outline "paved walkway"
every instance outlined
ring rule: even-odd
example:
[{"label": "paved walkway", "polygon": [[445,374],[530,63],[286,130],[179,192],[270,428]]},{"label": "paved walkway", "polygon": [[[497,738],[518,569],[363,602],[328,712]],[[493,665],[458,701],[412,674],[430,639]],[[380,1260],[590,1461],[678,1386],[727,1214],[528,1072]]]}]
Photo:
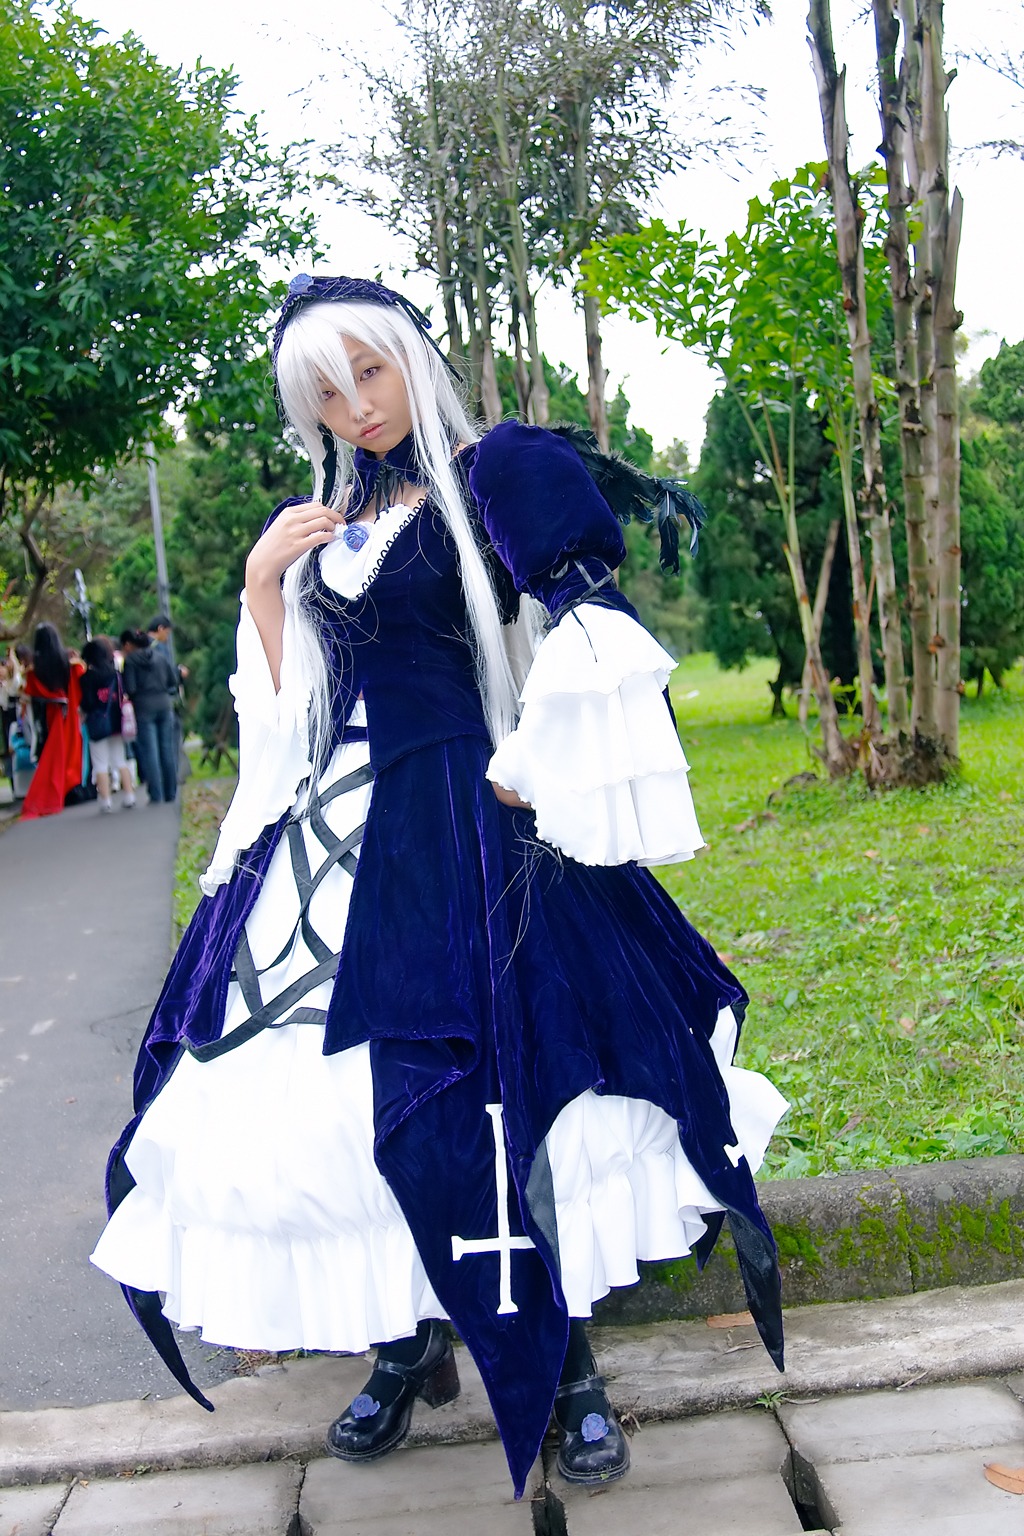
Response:
[{"label": "paved walkway", "polygon": [[177,811],[169,806],[103,817],[89,805],[52,819],[0,829],[0,888],[4,892],[0,996],[0,1536],[531,1536],[794,1536],[814,1530],[852,1536],[1023,1536],[1024,1498],[985,1480],[986,1463],[1024,1469],[1024,1280],[862,1302],[794,1308],[787,1313],[788,1370],[777,1376],[742,1316],[716,1329],[701,1322],[594,1331],[613,1400],[633,1428],[633,1469],[625,1480],[597,1493],[570,1489],[558,1476],[546,1446],[523,1502],[515,1503],[480,1379],[461,1347],[462,1397],[434,1414],[418,1407],[408,1447],[370,1467],[350,1467],[322,1455],[323,1428],[363,1383],[365,1360],[322,1356],[265,1368],[252,1377],[226,1379],[226,1361],[186,1339],[191,1368],[218,1405],[211,1418],[177,1392],[111,1284],[88,1265],[87,1254],[102,1221],[101,1177],[106,1150],[130,1112],[130,1079],[139,1036],[167,965]]},{"label": "paved walkway", "polygon": [[[211,1389],[218,1411],[210,1418],[184,1397],[0,1415],[0,1536],[307,1536],[646,1536],[677,1536],[686,1531],[718,1536],[795,1536],[810,1530],[853,1536],[1022,1536],[1024,1498],[987,1481],[986,1464],[1024,1469],[1024,1281],[882,1301],[797,1308],[787,1314],[791,1367],[778,1377],[744,1320],[714,1330],[702,1322],[594,1332],[612,1399],[633,1430],[631,1474],[598,1493],[569,1488],[557,1474],[547,1445],[522,1503],[516,1505],[480,1378],[460,1345],[461,1398],[433,1413],[418,1405],[408,1446],[376,1464],[356,1468],[322,1456],[324,1426],[361,1386],[368,1366],[362,1358],[316,1357],[273,1366]],[[954,1375],[999,1359],[1005,1368],[968,1381]],[[697,1402],[719,1411],[692,1413]]]},{"label": "paved walkway", "polygon": [[[166,971],[171,949],[171,896],[179,817],[177,805],[146,806],[144,793],[136,809],[103,816],[94,802],[46,818],[0,826],[0,1392],[0,1410],[117,1400],[145,1391],[166,1396],[175,1386],[137,1327],[116,1285],[88,1263],[88,1254],[104,1222],[103,1173],[109,1148],[131,1115],[131,1082],[139,1040]],[[224,1378],[224,1363],[193,1342],[188,1352],[192,1366],[207,1383]]]}]

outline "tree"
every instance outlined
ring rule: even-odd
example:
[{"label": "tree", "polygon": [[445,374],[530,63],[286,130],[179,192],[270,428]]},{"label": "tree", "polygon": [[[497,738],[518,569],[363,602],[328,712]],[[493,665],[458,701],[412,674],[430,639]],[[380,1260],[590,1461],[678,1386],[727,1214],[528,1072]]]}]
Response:
[{"label": "tree", "polygon": [[[883,154],[888,182],[889,236],[888,242],[901,425],[901,454],[908,550],[910,614],[914,672],[914,733],[938,748],[938,759],[956,760],[959,749],[961,574],[959,407],[954,336],[963,319],[953,301],[963,204],[958,189],[950,198],[948,122],[944,97],[954,75],[943,68],[942,0],[873,0]],[[912,267],[907,214],[917,214]],[[896,66],[901,30],[904,56]]]},{"label": "tree", "polygon": [[[481,384],[481,404],[488,423],[498,419],[492,364],[498,316],[506,318],[516,360],[517,411],[542,425],[549,417],[536,308],[540,284],[574,282],[578,258],[595,235],[636,227],[639,208],[666,173],[696,152],[713,152],[728,130],[701,120],[701,130],[686,138],[670,123],[666,95],[674,79],[691,68],[699,47],[721,40],[725,21],[734,14],[767,14],[762,0],[637,0],[615,5],[604,0],[406,0],[401,12],[408,49],[404,67],[363,71],[375,131],[367,142],[333,152],[338,163],[355,163],[388,188],[348,191],[410,240],[418,267],[438,274],[452,354],[470,356]],[[609,444],[598,304],[586,291],[577,291],[588,342],[588,419],[603,448]],[[389,107],[381,134],[381,103]]]},{"label": "tree", "polygon": [[[296,149],[271,156],[252,121],[241,122],[231,105],[234,77],[199,66],[188,74],[161,66],[133,36],[107,43],[99,27],[79,17],[66,0],[45,8],[34,0],[0,0],[0,135],[4,164],[0,195],[0,524],[9,519],[30,559],[34,525],[57,486],[82,483],[101,466],[111,466],[148,434],[165,434],[163,414],[209,384],[223,365],[233,366],[249,356],[272,295],[262,275],[263,258],[287,259],[313,244],[310,215],[280,210],[304,184]],[[17,622],[27,625],[32,613],[23,605]]]},{"label": "tree", "polygon": [[[735,394],[725,390],[711,402],[699,468],[691,486],[709,510],[709,521],[701,536],[701,557],[694,566],[697,588],[705,603],[704,639],[723,667],[743,667],[753,655],[775,656],[779,669],[772,686],[772,714],[783,714],[783,690],[800,684],[806,653],[790,577],[778,534],[778,512],[769,474],[759,458]],[[821,569],[831,530],[842,513],[842,493],[834,452],[818,415],[810,409],[805,395],[797,398],[794,443],[795,500],[803,551],[811,567]],[[840,554],[839,567],[828,587],[821,633],[822,656],[830,676],[848,684],[856,677],[857,660],[845,582],[845,562]],[[780,420],[779,429],[788,437],[788,424]]]},{"label": "tree", "polygon": [[[720,249],[682,224],[675,230],[656,220],[639,232],[600,243],[586,253],[583,281],[607,306],[623,308],[635,318],[654,321],[659,331],[703,352],[720,371],[726,386],[734,395],[775,496],[783,526],[783,549],[790,574],[822,731],[824,759],[833,777],[851,771],[856,753],[843,738],[815,626],[797,518],[794,467],[797,404],[805,382],[818,392],[831,422],[833,443],[847,466],[848,541],[853,572],[860,566],[859,538],[852,500],[852,449],[847,421],[849,354],[841,338],[845,328],[825,220],[821,218],[820,168],[809,166],[772,186],[770,200],[751,199],[746,230],[730,235]],[[862,692],[870,716],[872,688],[866,597],[858,595]],[[776,430],[780,422],[787,424],[785,439]]]},{"label": "tree", "polygon": [[836,250],[849,342],[853,391],[858,419],[863,479],[863,501],[872,540],[874,576],[876,580],[890,730],[901,744],[909,734],[910,716],[908,706],[898,593],[891,537],[889,507],[882,458],[881,425],[872,358],[863,234],[864,214],[848,161],[849,139],[845,105],[845,70],[838,72],[832,40],[829,0],[811,0],[808,25],[829,170],[828,184],[835,216]]},{"label": "tree", "polygon": [[973,388],[965,393],[965,432],[962,453],[963,576],[965,596],[963,619],[964,677],[977,681],[980,690],[986,669],[995,681],[1024,655],[1024,341],[1013,345],[1004,342],[996,356],[986,361]]},{"label": "tree", "polygon": [[963,670],[965,679],[975,681],[980,695],[986,671],[999,686],[1003,676],[1024,654],[1024,502],[1020,498],[1022,476],[1015,472],[1017,499],[1002,487],[1001,445],[982,434],[963,441],[961,494],[963,551],[962,562],[964,594],[962,613]]}]

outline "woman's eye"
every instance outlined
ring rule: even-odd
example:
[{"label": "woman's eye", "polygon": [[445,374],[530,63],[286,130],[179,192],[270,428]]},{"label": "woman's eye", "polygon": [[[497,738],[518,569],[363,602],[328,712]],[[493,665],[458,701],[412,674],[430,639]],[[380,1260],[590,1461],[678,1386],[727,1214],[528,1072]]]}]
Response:
[{"label": "woman's eye", "polygon": [[326,402],[334,398],[336,392],[331,389],[322,389],[320,393],[322,401]]},{"label": "woman's eye", "polygon": [[363,370],[360,376],[360,381],[366,381],[372,379],[380,369],[380,365],[373,365]]}]

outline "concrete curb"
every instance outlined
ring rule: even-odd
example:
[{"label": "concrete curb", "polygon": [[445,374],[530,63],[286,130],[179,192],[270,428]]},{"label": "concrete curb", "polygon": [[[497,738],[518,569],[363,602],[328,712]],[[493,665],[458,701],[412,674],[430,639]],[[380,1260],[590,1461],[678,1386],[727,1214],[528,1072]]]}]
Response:
[{"label": "concrete curb", "polygon": [[[995,1284],[1024,1277],[1024,1154],[990,1157],[758,1184],[759,1197],[779,1247],[784,1299],[790,1305],[912,1295],[939,1287]],[[702,1274],[691,1259],[643,1265],[640,1286],[616,1291],[601,1303],[596,1323],[614,1326],[699,1317],[740,1310],[746,1306],[733,1248],[726,1229]]]},{"label": "concrete curb", "polygon": [[[807,1393],[819,1396],[857,1390],[1024,1371],[1024,1280],[983,1287],[957,1287],[888,1300],[794,1308],[787,1312],[788,1369],[781,1377],[764,1354],[751,1324],[715,1327],[687,1321],[626,1330],[603,1329],[596,1338],[600,1363],[617,1408],[649,1423],[760,1403],[767,1408]],[[210,1390],[218,1412],[210,1419],[186,1397],[0,1414],[0,1487],[58,1482],[73,1477],[110,1477],[132,1472],[229,1465],[289,1458],[307,1459],[321,1454],[325,1427],[363,1384],[367,1362],[361,1357],[320,1357],[273,1366]],[[418,1404],[409,1444],[468,1443],[494,1439],[495,1430],[483,1386],[464,1349],[459,1349],[463,1394],[457,1402],[431,1413]]]}]

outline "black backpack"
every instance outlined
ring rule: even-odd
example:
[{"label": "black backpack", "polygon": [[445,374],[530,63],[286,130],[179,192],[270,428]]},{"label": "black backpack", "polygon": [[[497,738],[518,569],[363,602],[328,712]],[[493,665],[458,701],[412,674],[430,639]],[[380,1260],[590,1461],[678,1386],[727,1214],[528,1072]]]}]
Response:
[{"label": "black backpack", "polygon": [[108,685],[98,688],[96,693],[97,705],[86,713],[85,720],[86,733],[90,741],[101,741],[119,733],[121,729],[121,680],[116,672]]}]

